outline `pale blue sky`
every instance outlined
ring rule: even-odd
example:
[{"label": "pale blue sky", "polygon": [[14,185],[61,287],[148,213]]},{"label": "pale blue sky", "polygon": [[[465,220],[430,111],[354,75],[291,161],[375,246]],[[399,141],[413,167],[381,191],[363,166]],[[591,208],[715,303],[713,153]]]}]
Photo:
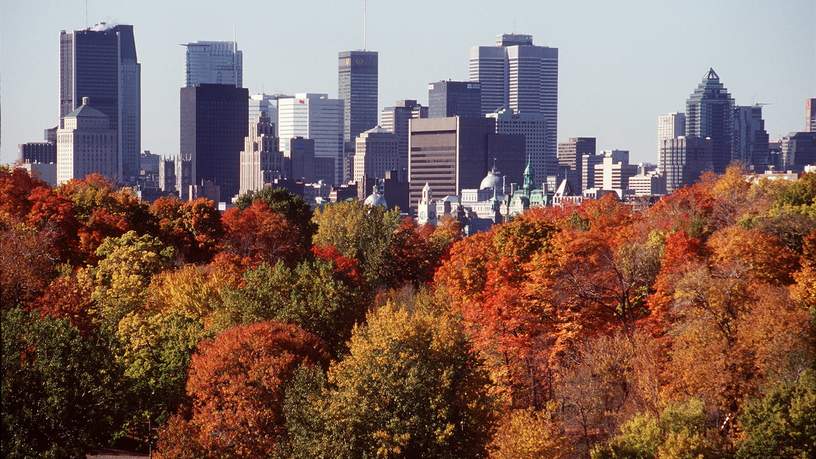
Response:
[{"label": "pale blue sky", "polygon": [[[656,161],[656,115],[684,109],[685,100],[711,65],[739,104],[764,102],[766,126],[772,139],[804,127],[804,99],[816,96],[816,0],[702,0],[550,1],[368,0],[368,48],[380,51],[380,107],[392,104],[395,99],[415,98],[427,102],[427,83],[439,79],[466,79],[468,50],[473,45],[493,43],[495,35],[511,31],[533,34],[536,43],[560,48],[559,103],[559,142],[571,136],[597,136],[599,148],[630,149],[634,161]],[[184,49],[176,44],[199,40],[231,40],[235,26],[244,58],[244,84],[252,92],[325,92],[337,97],[337,51],[362,47],[362,0],[233,1],[217,0],[88,0],[89,22],[105,21],[133,24],[142,72],[142,148],[168,155],[178,153],[178,92],[184,78]],[[85,26],[84,0],[0,0],[0,95],[2,99],[2,163],[14,160],[19,142],[41,140],[43,128],[57,124],[59,32]]]}]

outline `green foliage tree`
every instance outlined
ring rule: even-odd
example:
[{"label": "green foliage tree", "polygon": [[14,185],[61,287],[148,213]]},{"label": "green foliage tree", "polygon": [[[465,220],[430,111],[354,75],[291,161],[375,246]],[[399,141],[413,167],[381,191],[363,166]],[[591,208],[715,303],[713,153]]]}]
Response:
[{"label": "green foliage tree", "polygon": [[781,384],[773,388],[763,397],[749,403],[739,419],[744,433],[744,438],[738,445],[737,458],[809,458],[816,457],[816,373],[812,368],[802,373],[794,384]]},{"label": "green foliage tree", "polygon": [[364,319],[368,302],[365,288],[335,273],[335,267],[332,262],[318,258],[304,261],[292,269],[280,261],[273,266],[264,264],[245,273],[243,285],[225,294],[225,304],[220,320],[226,324],[245,324],[267,320],[273,320],[295,324],[323,339],[336,354],[341,351],[350,335],[353,326]]},{"label": "green foliage tree", "polygon": [[302,411],[289,410],[289,423],[308,421],[308,425],[292,426],[290,430],[292,457],[471,457],[484,457],[495,423],[494,400],[489,394],[489,377],[470,347],[460,322],[450,315],[436,311],[429,305],[416,305],[411,311],[392,302],[369,314],[366,325],[355,329],[350,342],[349,354],[330,368],[326,384],[321,391],[303,396],[304,388],[320,388],[320,380],[313,377],[311,384],[302,382],[294,394],[300,397]]},{"label": "green foliage tree", "polygon": [[705,458],[719,458],[726,457],[725,452],[718,446],[716,429],[711,428],[707,425],[704,404],[699,399],[690,399],[682,403],[667,406],[658,417],[650,414],[639,414],[621,426],[620,433],[605,444],[597,445],[591,452],[592,459],[617,459],[627,458],[636,459]]},{"label": "green foliage tree", "polygon": [[91,448],[108,445],[118,423],[121,405],[120,389],[121,373],[103,342],[96,335],[85,337],[66,320],[32,316],[18,309],[2,310],[2,453],[4,457],[83,457]]},{"label": "green foliage tree", "polygon": [[381,276],[381,272],[385,266],[394,234],[400,222],[398,210],[387,210],[379,206],[367,206],[358,201],[347,201],[329,205],[315,212],[314,220],[318,226],[314,239],[315,245],[336,247],[344,256],[356,259],[359,263],[364,277],[369,284],[375,287],[383,284],[385,280]]}]

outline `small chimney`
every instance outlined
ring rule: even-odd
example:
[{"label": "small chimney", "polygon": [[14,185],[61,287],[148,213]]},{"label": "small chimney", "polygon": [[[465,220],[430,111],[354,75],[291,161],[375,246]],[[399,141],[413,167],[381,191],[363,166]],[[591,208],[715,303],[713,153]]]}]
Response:
[{"label": "small chimney", "polygon": [[89,105],[89,102],[90,98],[86,96],[85,96],[83,97],[82,98],[82,105]]}]

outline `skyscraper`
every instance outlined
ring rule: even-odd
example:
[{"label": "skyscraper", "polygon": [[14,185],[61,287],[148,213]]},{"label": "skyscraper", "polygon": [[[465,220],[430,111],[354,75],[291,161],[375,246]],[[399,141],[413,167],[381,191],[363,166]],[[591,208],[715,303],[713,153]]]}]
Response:
[{"label": "skyscraper", "polygon": [[554,48],[534,45],[532,36],[520,34],[504,34],[497,37],[495,46],[478,46],[471,48],[469,63],[469,80],[481,82],[481,114],[493,113],[502,106],[520,113],[536,112],[545,114],[547,123],[548,155],[555,158],[557,137],[558,87],[558,49]]},{"label": "skyscraper", "polygon": [[186,68],[185,87],[191,87],[203,84],[221,84],[242,87],[242,51],[237,49],[237,43],[232,41],[198,41],[181,45],[186,47]]},{"label": "skyscraper", "polygon": [[[201,185],[207,180],[220,187],[220,196],[227,201],[238,193],[240,178],[240,153],[244,145],[244,139],[248,132],[248,90],[231,85],[209,84],[200,84],[196,86],[180,88],[180,107],[181,111],[180,128],[180,152],[182,161],[190,161],[191,165],[190,180],[193,185]],[[177,181],[185,174],[177,173]]]},{"label": "skyscraper", "polygon": [[429,85],[429,107],[428,116],[431,118],[440,118],[458,116],[465,117],[478,118],[482,115],[480,111],[481,101],[481,94],[480,83],[476,82],[454,81],[447,80],[431,83]]},{"label": "skyscraper", "polygon": [[710,138],[703,139],[693,136],[682,136],[664,140],[658,160],[658,172],[665,177],[666,192],[671,193],[680,188],[692,184],[698,180],[701,173],[712,168],[712,150],[713,144]]},{"label": "skyscraper", "polygon": [[274,128],[274,134],[278,136],[278,100],[284,98],[291,98],[292,96],[281,94],[251,94],[248,103],[248,121],[250,126],[256,123],[262,112],[265,113],[272,124]]},{"label": "skyscraper", "polygon": [[545,114],[533,112],[519,113],[509,109],[502,109],[486,116],[496,120],[496,132],[500,134],[518,134],[524,136],[525,150],[525,158],[531,165],[533,177],[539,184],[545,182],[548,175],[556,174],[558,160],[556,156],[547,156],[547,141],[546,136],[547,128]]},{"label": "skyscraper", "polygon": [[118,160],[116,130],[110,127],[110,118],[102,112],[90,106],[90,97],[84,96],[80,107],[62,117],[60,126],[57,132],[57,183],[63,183],[72,179],[81,179],[92,173],[98,173],[115,182],[121,175],[121,164]]},{"label": "skyscraper", "polygon": [[240,194],[261,189],[267,184],[272,183],[273,179],[284,177],[283,155],[278,151],[278,141],[274,133],[274,126],[266,112],[261,112],[260,116],[256,118],[254,123],[250,125],[249,134],[244,140],[244,147],[240,154]]},{"label": "skyscraper", "polygon": [[805,130],[808,132],[816,132],[816,98],[810,98],[806,100],[805,109]]},{"label": "skyscraper", "polygon": [[781,162],[784,168],[800,171],[807,165],[816,164],[816,130],[809,132],[798,132],[790,133],[781,139]]},{"label": "skyscraper", "polygon": [[524,141],[522,135],[496,134],[495,120],[487,118],[449,117],[441,118],[414,119],[410,124],[409,159],[409,202],[411,207],[416,209],[424,186],[427,182],[432,187],[434,200],[450,195],[458,195],[463,188],[479,188],[482,179],[488,171],[488,164],[492,164],[508,174],[516,183],[520,183],[524,165]]},{"label": "skyscraper", "polygon": [[139,174],[140,132],[140,65],[137,61],[133,25],[111,25],[100,23],[91,28],[70,32],[60,31],[60,117],[64,117],[80,106],[83,97],[90,97],[95,108],[107,116],[116,137],[116,146],[119,175],[115,180],[132,183]]},{"label": "skyscraper", "polygon": [[637,165],[629,164],[629,151],[625,150],[604,150],[598,156],[603,159],[598,163],[594,165],[594,187],[601,190],[614,190],[619,193],[619,198],[623,199],[623,193],[628,186],[629,178],[637,174],[638,170]]},{"label": "skyscraper", "polygon": [[338,97],[343,100],[343,142],[352,143],[359,134],[377,125],[378,105],[378,53],[374,51],[357,50],[340,52],[338,56]]},{"label": "skyscraper", "polygon": [[747,167],[752,167],[757,173],[765,170],[769,163],[769,149],[768,145],[769,137],[764,127],[764,121],[762,117],[762,106],[758,105],[751,106],[738,106],[734,107],[733,123],[732,160],[738,161]]},{"label": "skyscraper", "polygon": [[330,184],[340,184],[343,180],[343,112],[344,104],[342,99],[329,99],[327,94],[300,93],[289,99],[280,99],[278,108],[279,132],[281,147],[285,155],[288,156],[291,138],[300,137],[314,140],[314,174],[316,180],[322,180]]},{"label": "skyscraper", "polygon": [[664,114],[658,116],[657,131],[657,151],[659,155],[663,142],[663,140],[683,136],[685,135],[686,123],[685,113],[679,112]]},{"label": "skyscraper", "polygon": [[[582,170],[584,155],[594,156],[596,152],[596,138],[592,137],[577,137],[575,138],[569,138],[567,142],[559,143],[557,153],[558,167],[563,170],[565,169],[565,177],[560,177],[560,179],[566,178],[574,189],[578,189],[582,184],[591,182],[583,175],[593,176],[593,170]],[[597,163],[590,160],[591,165]],[[594,183],[594,179],[590,181]]]},{"label": "skyscraper", "polygon": [[361,133],[356,139],[356,145],[354,157],[353,179],[357,184],[358,198],[362,200],[370,191],[373,185],[377,185],[377,180],[384,179],[387,171],[396,170],[399,164],[398,142],[395,133],[378,126]]},{"label": "skyscraper", "polygon": [[712,159],[713,171],[717,173],[723,173],[731,160],[732,156],[733,122],[734,101],[720,80],[713,68],[708,71],[699,85],[689,98],[686,105],[686,137],[710,138],[712,146]]},{"label": "skyscraper", "polygon": [[407,180],[408,156],[409,130],[409,123],[411,119],[428,118],[428,107],[424,107],[415,100],[398,100],[394,106],[384,108],[381,114],[381,127],[394,133],[397,138],[399,161],[399,165],[397,169],[400,180]]}]

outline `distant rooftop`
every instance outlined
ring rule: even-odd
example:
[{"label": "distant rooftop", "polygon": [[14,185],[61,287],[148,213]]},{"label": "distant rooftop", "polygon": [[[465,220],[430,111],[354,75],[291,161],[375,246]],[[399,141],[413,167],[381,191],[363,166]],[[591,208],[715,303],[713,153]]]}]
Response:
[{"label": "distant rooftop", "polygon": [[524,34],[504,34],[497,36],[496,43],[497,46],[505,46],[528,45],[533,45],[533,39],[532,35]]}]

